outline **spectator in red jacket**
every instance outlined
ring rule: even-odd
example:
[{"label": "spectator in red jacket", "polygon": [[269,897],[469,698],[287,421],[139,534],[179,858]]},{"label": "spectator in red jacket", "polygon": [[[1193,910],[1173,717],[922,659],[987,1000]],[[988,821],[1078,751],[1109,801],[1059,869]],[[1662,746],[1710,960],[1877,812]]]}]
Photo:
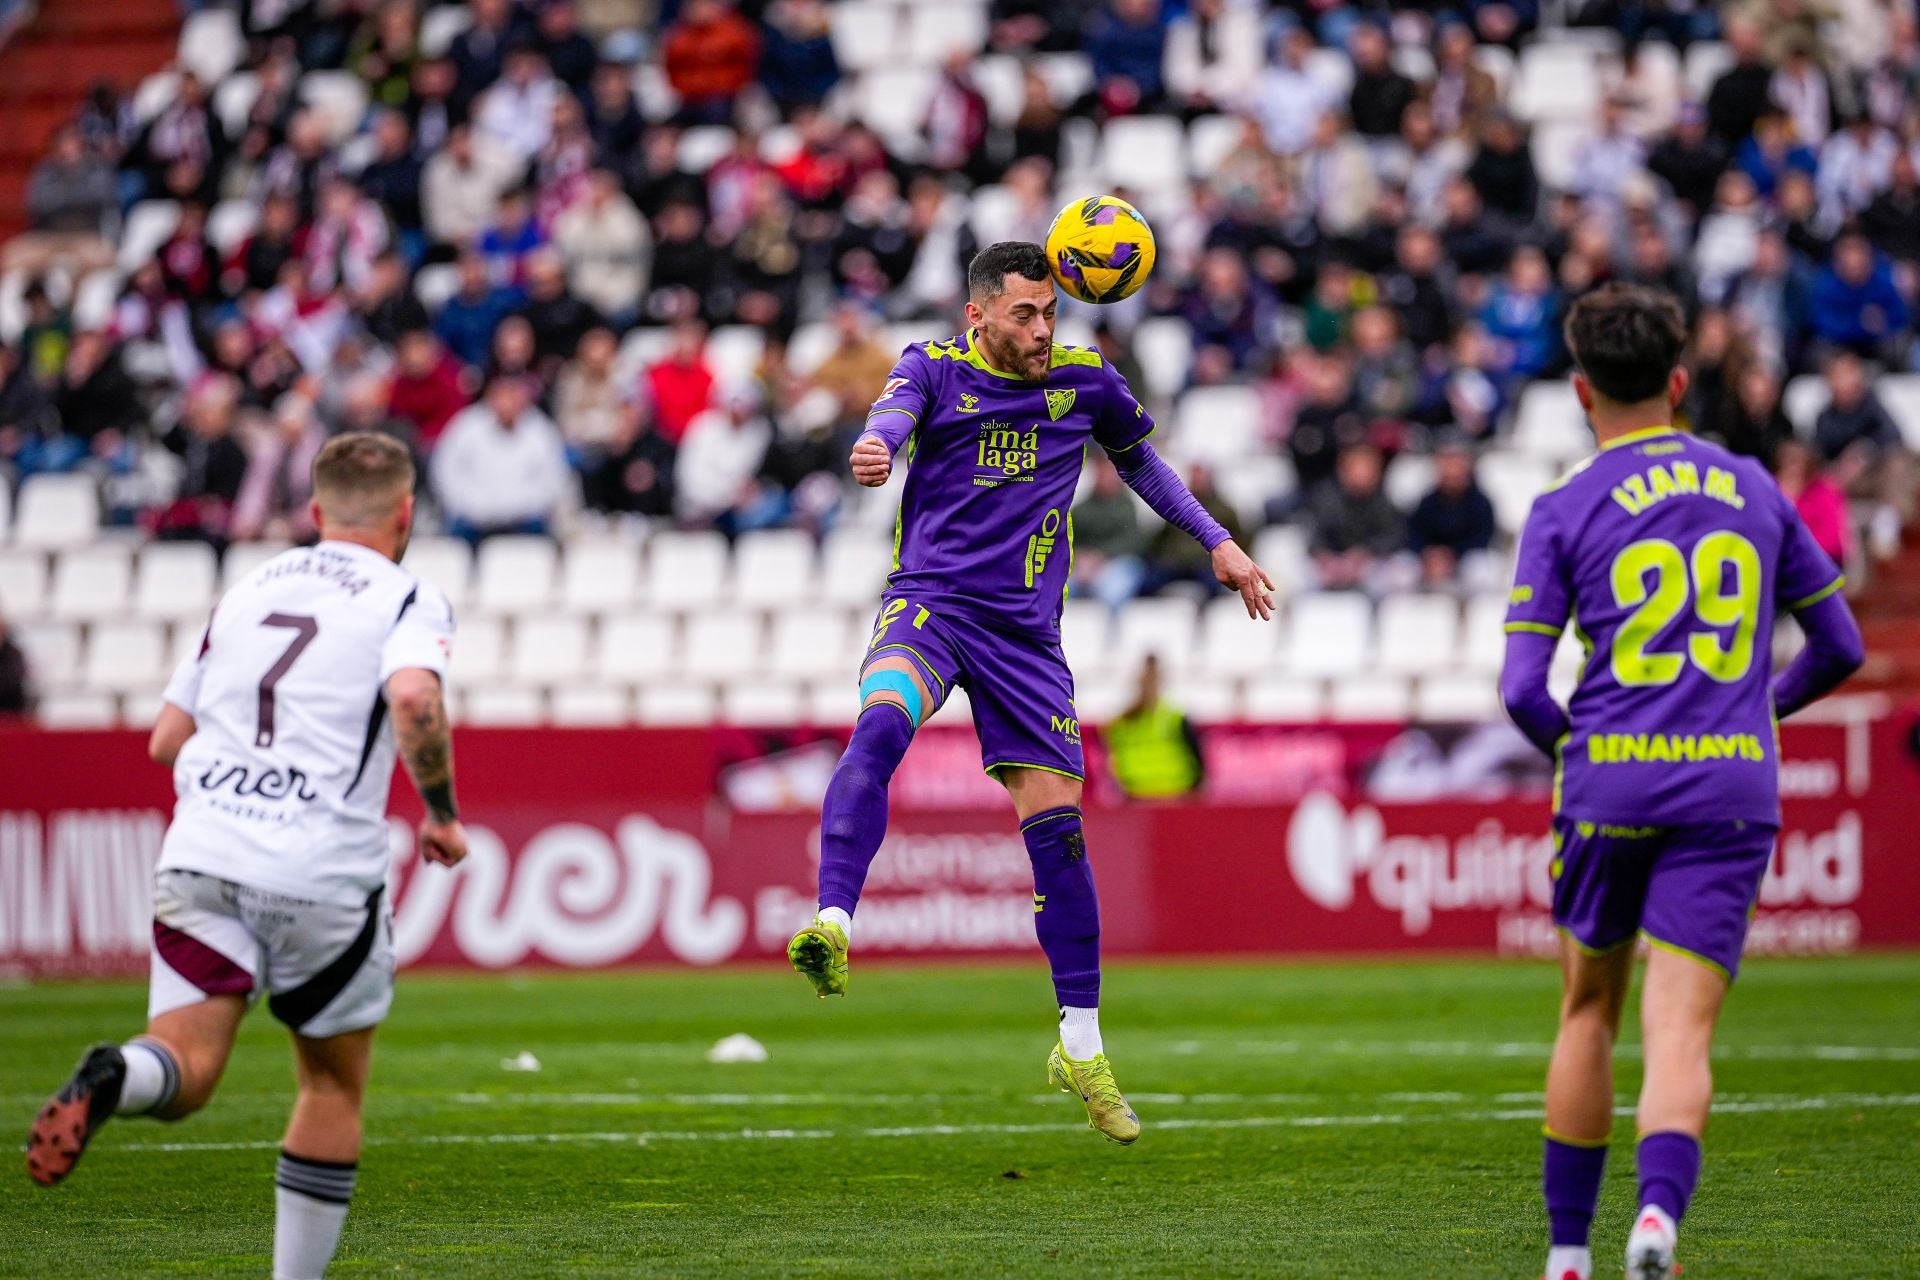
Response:
[{"label": "spectator in red jacket", "polygon": [[683,321],[675,326],[673,344],[665,357],[646,372],[647,387],[657,433],[677,447],[693,419],[707,408],[712,396],[715,380],[704,353],[705,327],[696,321]]},{"label": "spectator in red jacket", "polygon": [[469,403],[471,398],[462,368],[431,331],[422,329],[402,334],[398,347],[398,358],[389,397],[389,414],[413,425],[422,450],[430,450],[449,420]]},{"label": "spectator in red jacket", "polygon": [[662,45],[664,69],[670,85],[682,101],[681,119],[686,123],[729,123],[735,98],[757,75],[761,39],[754,25],[742,18],[726,0],[688,0],[680,19],[668,28]]}]

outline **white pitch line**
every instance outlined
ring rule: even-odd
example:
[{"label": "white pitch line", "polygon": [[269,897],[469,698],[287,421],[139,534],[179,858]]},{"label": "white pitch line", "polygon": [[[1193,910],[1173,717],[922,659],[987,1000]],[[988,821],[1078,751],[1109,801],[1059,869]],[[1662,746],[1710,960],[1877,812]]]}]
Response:
[{"label": "white pitch line", "polygon": [[[786,1128],[615,1132],[447,1134],[368,1138],[368,1146],[603,1144],[645,1145],[652,1142],[763,1141],[820,1140],[842,1137],[889,1138],[1031,1134],[1050,1132],[1074,1132],[1086,1127],[1076,1123],[1009,1123],[868,1127],[847,1130]],[[1216,1118],[1179,1118],[1147,1121],[1151,1130],[1230,1130],[1254,1128],[1360,1127],[1488,1121],[1539,1121],[1538,1108],[1525,1109]],[[1920,1108],[1920,1093],[1906,1094],[1844,1094],[1735,1101],[1715,1106],[1716,1111],[1748,1114],[1855,1108]],[[191,1152],[277,1149],[278,1141],[130,1143],[119,1150],[155,1152]],[[1631,1115],[1632,1106],[1615,1106],[1615,1115]]]},{"label": "white pitch line", "polygon": [[[1314,1042],[1285,1041],[1235,1041],[1231,1049],[1244,1054],[1289,1055],[1315,1050],[1331,1053],[1364,1056],[1464,1057],[1548,1057],[1552,1051],[1552,1042],[1390,1041],[1362,1041],[1334,1040]],[[1746,1046],[1718,1046],[1712,1051],[1715,1058],[1778,1061],[1920,1061],[1920,1047],[1836,1045],[1754,1045]],[[1642,1052],[1639,1045],[1619,1045],[1615,1051],[1617,1057],[1638,1058]],[[1180,1042],[1172,1051],[1197,1054],[1206,1047],[1198,1042]]]}]

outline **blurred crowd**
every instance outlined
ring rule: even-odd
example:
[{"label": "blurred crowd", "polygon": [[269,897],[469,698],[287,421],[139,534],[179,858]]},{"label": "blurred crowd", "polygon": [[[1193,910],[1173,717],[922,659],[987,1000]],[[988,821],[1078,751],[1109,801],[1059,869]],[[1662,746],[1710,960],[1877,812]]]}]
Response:
[{"label": "blurred crowd", "polygon": [[[421,0],[251,0],[240,9],[254,97],[235,129],[193,73],[144,120],[115,88],[98,86],[31,178],[31,230],[5,247],[3,268],[24,278],[24,329],[0,351],[0,461],[12,478],[84,467],[100,475],[111,517],[169,539],[309,538],[307,466],[330,432],[391,431],[417,452],[430,519],[468,539],[634,515],[734,533],[783,524],[825,530],[848,505],[843,457],[892,361],[882,325],[958,314],[967,257],[994,239],[1041,239],[1077,162],[1074,132],[1143,113],[1243,121],[1218,166],[1188,187],[1122,191],[1150,211],[1161,265],[1141,297],[1100,313],[1100,346],[1142,387],[1131,335],[1146,317],[1179,317],[1193,336],[1189,383],[1257,386],[1264,447],[1288,459],[1297,481],[1254,510],[1230,507],[1202,466],[1191,477],[1201,500],[1240,535],[1281,520],[1303,527],[1321,586],[1383,590],[1493,575],[1494,510],[1475,480],[1475,455],[1506,432],[1525,384],[1567,370],[1558,324],[1569,299],[1606,279],[1652,282],[1680,295],[1694,321],[1690,425],[1773,465],[1836,557],[1891,552],[1911,511],[1915,481],[1874,375],[1920,368],[1920,53],[1912,0],[1756,0],[1719,9],[1682,0],[1592,0],[1553,19],[1619,33],[1595,48],[1605,92],[1559,184],[1547,181],[1495,68],[1538,34],[1538,0],[1381,4],[1323,0],[991,0],[984,52],[1024,60],[1019,112],[993,112],[966,47],[945,62],[911,148],[852,110],[823,0],[468,1],[471,20],[439,55],[423,53]],[[1204,554],[1146,526],[1110,470],[1100,470],[1078,521],[1080,587],[1109,601],[1206,581]],[[113,264],[126,211],[154,198],[178,201],[180,219],[149,259],[131,266],[103,323],[76,325],[71,282]],[[1732,58],[1697,102],[1655,47],[1718,39]],[[313,70],[349,72],[365,85],[366,112],[343,125],[300,89]],[[747,325],[767,335],[757,370],[723,379],[707,352],[708,332]],[[1826,379],[1831,398],[1809,440],[1792,440],[1782,388],[1803,372]],[[1433,455],[1434,487],[1408,508],[1383,495],[1385,465],[1406,451]],[[686,131],[717,123],[738,129],[738,143],[699,172],[682,166]],[[224,201],[257,209],[248,233],[217,249],[208,222]],[[830,324],[825,359],[789,360],[789,338]],[[1064,91],[1045,59],[1078,51],[1092,75]],[[638,365],[622,352],[636,325],[669,332]],[[664,76],[665,98],[636,93],[641,70]]]}]

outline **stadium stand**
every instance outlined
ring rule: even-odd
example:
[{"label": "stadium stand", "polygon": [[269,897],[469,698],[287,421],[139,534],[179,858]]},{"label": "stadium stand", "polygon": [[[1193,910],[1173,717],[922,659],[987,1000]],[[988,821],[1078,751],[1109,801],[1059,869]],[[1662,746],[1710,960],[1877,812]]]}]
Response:
[{"label": "stadium stand", "polygon": [[[1083,543],[1063,629],[1089,721],[1121,706],[1138,660],[1157,652],[1195,718],[1481,719],[1496,714],[1501,580],[1531,499],[1589,448],[1556,330],[1566,300],[1605,278],[1645,280],[1679,292],[1696,319],[1689,424],[1761,458],[1796,433],[1854,504],[1850,570],[1895,582],[1916,568],[1903,544],[1919,447],[1920,55],[1912,4],[1850,7],[1823,28],[1754,4],[1686,13],[1612,4],[1307,9],[1237,0],[1093,3],[638,0],[198,6],[179,26],[173,63],[133,83],[121,68],[56,118],[33,139],[24,228],[0,258],[0,605],[27,654],[45,724],[140,722],[222,586],[306,536],[304,464],[325,434],[358,426],[401,435],[423,462],[420,530],[406,561],[460,611],[457,711],[472,723],[845,722],[854,709],[850,677],[890,555],[897,488],[852,490],[842,462],[899,347],[956,330],[965,259],[995,237],[1037,238],[1066,197],[1113,189],[1141,204],[1159,232],[1160,268],[1139,297],[1111,308],[1063,307],[1061,341],[1099,344],[1154,409],[1165,452],[1207,486],[1286,596],[1276,627],[1254,628],[1171,565],[1155,519],[1127,496]],[[1421,516],[1437,488],[1437,447],[1469,447],[1492,538]],[[495,378],[526,380],[533,398],[504,446],[446,448]],[[1342,526],[1365,516],[1384,530],[1357,591],[1327,574]],[[1332,479],[1346,450],[1375,450],[1390,518]],[[1771,67],[1808,40],[1827,93],[1815,104],[1773,86]],[[21,39],[37,47],[88,29],[81,0],[44,0]],[[551,465],[566,476],[557,496],[526,497],[527,477]],[[1229,57],[1222,35],[1258,31],[1265,55]],[[469,511],[512,511],[491,537]],[[1853,359],[1867,361],[1864,398],[1846,384]]]}]

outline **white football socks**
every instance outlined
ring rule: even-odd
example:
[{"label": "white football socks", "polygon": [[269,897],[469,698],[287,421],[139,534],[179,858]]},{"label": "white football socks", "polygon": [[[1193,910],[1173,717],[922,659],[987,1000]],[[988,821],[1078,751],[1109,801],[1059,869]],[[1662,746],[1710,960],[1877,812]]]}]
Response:
[{"label": "white football socks", "polygon": [[1590,1280],[1592,1273],[1592,1264],[1590,1248],[1582,1246],[1552,1246],[1550,1251],[1545,1274],[1546,1280],[1566,1280],[1570,1274],[1580,1280]]},{"label": "white football socks", "polygon": [[1097,1008],[1060,1006],[1060,1046],[1067,1057],[1077,1062],[1086,1062],[1103,1052]]},{"label": "white football socks", "polygon": [[850,943],[851,937],[851,918],[848,912],[838,907],[826,907],[818,909],[817,918],[823,923],[830,923],[838,926]]},{"label": "white football socks", "polygon": [[121,1050],[126,1069],[116,1114],[138,1114],[148,1112],[171,1101],[177,1091],[179,1078],[178,1067],[170,1053],[155,1041],[142,1038],[123,1043]]},{"label": "white football socks", "polygon": [[273,1269],[274,1280],[321,1280],[334,1254],[347,1213],[357,1173],[357,1164],[309,1160],[281,1151],[276,1174],[276,1216]]}]

